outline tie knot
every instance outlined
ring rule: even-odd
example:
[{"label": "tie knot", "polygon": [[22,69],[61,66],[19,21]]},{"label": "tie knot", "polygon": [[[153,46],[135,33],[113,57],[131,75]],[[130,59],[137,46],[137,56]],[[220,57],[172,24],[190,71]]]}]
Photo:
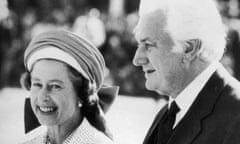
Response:
[{"label": "tie knot", "polygon": [[174,100],[171,104],[171,105],[168,111],[168,115],[176,115],[180,110],[180,109],[177,105],[175,101]]}]

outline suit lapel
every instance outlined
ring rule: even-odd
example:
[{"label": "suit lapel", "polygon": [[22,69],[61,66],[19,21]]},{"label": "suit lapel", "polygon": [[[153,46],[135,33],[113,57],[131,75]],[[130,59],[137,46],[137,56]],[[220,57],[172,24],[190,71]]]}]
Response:
[{"label": "suit lapel", "polygon": [[219,73],[219,68],[211,77],[206,84],[199,94],[187,113],[177,126],[174,131],[168,142],[168,144],[189,144],[200,134],[202,126],[202,120],[211,114],[211,113],[220,94],[224,87],[224,82]]},{"label": "suit lapel", "polygon": [[148,144],[151,137],[153,133],[159,122],[167,110],[167,103],[158,113],[153,122],[149,130],[148,131],[148,132],[144,140],[143,144]]}]

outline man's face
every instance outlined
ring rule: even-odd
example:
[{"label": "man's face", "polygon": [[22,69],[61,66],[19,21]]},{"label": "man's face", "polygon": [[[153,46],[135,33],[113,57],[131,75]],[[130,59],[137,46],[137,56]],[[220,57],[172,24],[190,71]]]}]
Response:
[{"label": "man's face", "polygon": [[181,73],[181,54],[172,52],[172,49],[175,45],[169,34],[165,29],[166,24],[166,20],[165,16],[161,11],[157,11],[147,15],[140,17],[136,30],[135,36],[138,43],[138,47],[135,54],[133,61],[134,65],[138,66],[142,66],[142,68],[145,74],[146,81],[145,85],[148,90],[152,90],[164,95],[171,95],[172,91],[180,84],[178,80]]}]

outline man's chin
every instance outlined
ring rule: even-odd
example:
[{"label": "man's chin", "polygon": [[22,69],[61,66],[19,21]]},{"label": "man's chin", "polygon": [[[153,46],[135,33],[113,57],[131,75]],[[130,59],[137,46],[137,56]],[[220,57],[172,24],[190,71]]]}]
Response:
[{"label": "man's chin", "polygon": [[146,82],[145,85],[146,89],[150,91],[156,91],[156,88],[150,83]]},{"label": "man's chin", "polygon": [[157,85],[155,84],[150,83],[146,82],[145,85],[145,86],[147,90],[155,92],[161,95],[164,95],[163,91],[159,89],[161,88],[157,87]]}]

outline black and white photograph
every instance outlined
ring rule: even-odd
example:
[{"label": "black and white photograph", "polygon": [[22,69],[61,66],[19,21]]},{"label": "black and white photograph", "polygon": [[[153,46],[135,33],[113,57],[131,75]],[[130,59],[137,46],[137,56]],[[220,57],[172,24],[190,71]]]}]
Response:
[{"label": "black and white photograph", "polygon": [[240,0],[81,0],[0,0],[0,144],[240,144]]}]

